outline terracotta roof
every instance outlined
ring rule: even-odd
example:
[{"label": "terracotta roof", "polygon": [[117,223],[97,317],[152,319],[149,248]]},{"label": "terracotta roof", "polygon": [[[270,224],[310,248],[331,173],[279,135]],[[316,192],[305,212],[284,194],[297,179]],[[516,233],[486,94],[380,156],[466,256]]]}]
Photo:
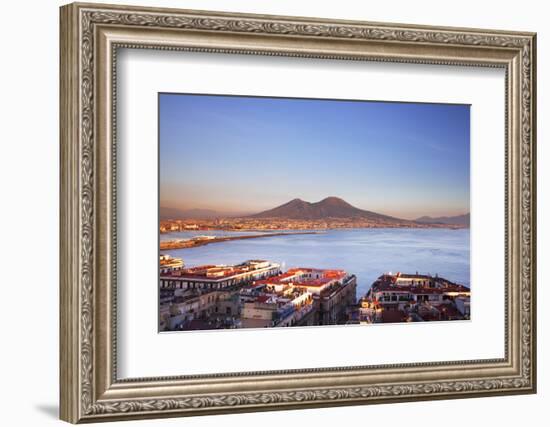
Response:
[{"label": "terracotta roof", "polygon": [[287,269],[287,273],[307,272],[311,272],[315,270],[312,268],[292,268],[288,270]]},{"label": "terracotta roof", "polygon": [[[164,273],[162,273],[161,277],[177,277],[194,279],[192,278],[210,279],[214,280],[238,275],[246,273],[253,273],[258,270],[248,268],[248,266],[243,264],[239,264],[235,266],[229,265],[228,266],[222,265],[202,265]],[[208,275],[210,274],[215,273],[215,275]]]},{"label": "terracotta roof", "polygon": [[[284,273],[264,279],[256,281],[257,284],[283,284],[292,283],[293,286],[302,287],[319,287],[325,285],[331,281],[343,279],[347,274],[344,270],[340,270],[305,268],[300,267],[298,268],[291,268],[285,273]],[[313,272],[314,271],[319,272],[322,277],[318,279],[313,279],[301,277],[305,274]],[[296,280],[282,281],[285,279],[291,279],[296,277]]]},{"label": "terracotta roof", "polygon": [[320,287],[325,285],[333,281],[335,279],[325,278],[321,278],[319,279],[311,279],[301,280],[293,283],[294,286],[311,287]]}]

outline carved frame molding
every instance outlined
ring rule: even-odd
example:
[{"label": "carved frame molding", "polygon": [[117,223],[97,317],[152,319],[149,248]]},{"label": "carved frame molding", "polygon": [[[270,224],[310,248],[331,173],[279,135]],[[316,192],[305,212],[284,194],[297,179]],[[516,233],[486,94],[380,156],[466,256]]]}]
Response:
[{"label": "carved frame molding", "polygon": [[[536,192],[535,177],[535,34],[312,19],[84,4],[72,4],[61,8],[61,300],[61,419],[74,422],[200,414],[459,397],[501,394],[533,393],[536,389],[535,280]],[[116,285],[116,257],[112,256],[116,244],[116,153],[113,149],[116,131],[116,51],[123,47],[341,59],[503,67],[507,73],[507,157],[506,196],[507,286],[505,359],[494,360],[302,370],[151,379],[116,380]],[[284,388],[282,384],[291,378],[301,385]],[[274,380],[269,385],[256,384],[267,377]],[[238,392],[238,382],[251,384]]]}]

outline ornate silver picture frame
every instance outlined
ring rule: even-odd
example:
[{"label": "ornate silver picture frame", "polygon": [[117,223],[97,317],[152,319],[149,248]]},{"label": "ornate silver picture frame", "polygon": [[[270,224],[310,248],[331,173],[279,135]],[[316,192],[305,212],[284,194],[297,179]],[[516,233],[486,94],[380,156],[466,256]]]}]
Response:
[{"label": "ornate silver picture frame", "polygon": [[[60,120],[61,149],[60,262],[60,418],[71,423],[287,409],[530,393],[536,392],[536,99],[536,36],[532,33],[345,21],[76,3],[61,7]],[[505,262],[504,357],[497,359],[333,367],[270,371],[122,379],[117,374],[117,302],[116,117],[117,51],[123,48],[273,56],[455,66],[496,67],[504,70],[506,77],[502,95],[505,99],[505,200],[504,258]]]}]

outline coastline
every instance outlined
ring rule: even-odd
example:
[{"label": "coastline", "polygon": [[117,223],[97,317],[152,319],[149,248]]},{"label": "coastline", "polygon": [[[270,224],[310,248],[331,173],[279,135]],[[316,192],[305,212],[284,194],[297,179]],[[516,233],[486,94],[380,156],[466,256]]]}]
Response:
[{"label": "coastline", "polygon": [[[188,248],[160,250],[160,254],[166,254],[184,259],[187,267],[217,263],[228,265],[236,264],[245,259],[268,259],[284,263],[288,268],[295,267],[341,268],[354,273],[358,278],[358,295],[362,296],[381,273],[385,271],[405,271],[438,274],[462,284],[470,285],[470,272],[468,268],[470,228],[455,230],[438,228],[422,229],[395,228],[345,229],[339,228],[335,230],[300,230],[311,234],[301,235],[284,237],[280,239],[262,240],[243,240],[218,244],[211,246],[202,245],[193,251]],[[162,238],[171,240],[186,239],[203,234],[235,237],[245,234],[254,235],[258,233],[230,233],[201,231],[197,230],[193,233],[177,233]],[[345,246],[336,249],[334,245],[345,241]],[[261,235],[270,236],[277,233],[270,232]],[[400,240],[407,244],[399,244]]]},{"label": "coastline", "polygon": [[321,234],[321,231],[301,231],[303,232],[267,233],[263,234],[231,236],[215,237],[206,239],[171,240],[160,242],[160,251],[165,250],[184,249],[204,246],[213,243],[217,243],[236,240],[241,240],[276,236],[299,235]]},{"label": "coastline", "polygon": [[[303,226],[301,227],[263,228],[253,227],[249,228],[215,227],[205,225],[191,231],[209,231],[250,232],[266,233],[266,235],[293,234],[303,234],[303,232],[298,232],[293,230],[313,230],[307,234],[332,230],[375,229],[447,229],[454,230],[469,229],[470,225],[454,224],[435,224],[428,223],[424,224],[405,225],[379,224],[372,224],[368,226],[352,226],[348,225],[338,226],[314,227]],[[160,234],[168,234],[173,230],[160,230]],[[168,221],[164,221],[178,223],[183,220],[176,220]],[[190,231],[188,228],[187,230],[178,230],[180,231]]]}]

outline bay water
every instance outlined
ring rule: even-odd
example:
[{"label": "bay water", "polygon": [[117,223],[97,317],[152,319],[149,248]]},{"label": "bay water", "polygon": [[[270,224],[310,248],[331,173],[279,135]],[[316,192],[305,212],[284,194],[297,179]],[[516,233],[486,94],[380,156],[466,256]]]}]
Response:
[{"label": "bay water", "polygon": [[[381,274],[389,272],[416,273],[438,275],[457,283],[470,286],[470,229],[452,229],[428,228],[424,229],[404,228],[371,228],[369,229],[340,229],[324,230],[314,234],[278,236],[269,236],[270,232],[265,232],[268,237],[214,243],[192,248],[172,250],[161,252],[183,259],[187,267],[205,264],[235,264],[251,259],[263,259],[279,263],[283,270],[295,267],[307,267],[329,269],[342,269],[357,276],[357,298],[362,297]],[[263,234],[262,232],[220,231],[186,231],[161,234],[161,240],[186,239],[199,235],[222,236],[253,234]]]}]

